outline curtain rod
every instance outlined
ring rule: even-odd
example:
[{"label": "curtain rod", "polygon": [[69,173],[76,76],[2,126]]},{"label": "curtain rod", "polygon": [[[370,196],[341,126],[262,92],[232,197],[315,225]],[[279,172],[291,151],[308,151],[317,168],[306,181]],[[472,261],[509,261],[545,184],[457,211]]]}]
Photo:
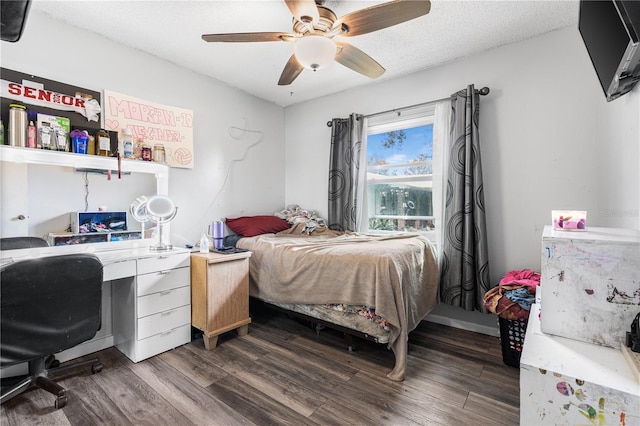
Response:
[{"label": "curtain rod", "polygon": [[[406,107],[398,108],[384,111],[363,116],[366,118],[368,118],[393,112],[402,111],[439,102],[444,101],[451,99],[451,97],[443,98],[426,102],[413,105]],[[488,87],[484,87],[476,90],[480,95],[484,96],[490,94],[490,90]],[[327,124],[328,127],[332,127],[332,121],[328,121]]]}]

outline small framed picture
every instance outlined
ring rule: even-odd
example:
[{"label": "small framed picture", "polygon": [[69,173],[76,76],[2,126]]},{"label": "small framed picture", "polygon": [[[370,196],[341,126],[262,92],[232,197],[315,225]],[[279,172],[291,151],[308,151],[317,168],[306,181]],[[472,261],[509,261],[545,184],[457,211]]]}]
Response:
[{"label": "small framed picture", "polygon": [[554,230],[579,231],[585,231],[586,227],[587,211],[559,210],[552,210],[552,221]]}]

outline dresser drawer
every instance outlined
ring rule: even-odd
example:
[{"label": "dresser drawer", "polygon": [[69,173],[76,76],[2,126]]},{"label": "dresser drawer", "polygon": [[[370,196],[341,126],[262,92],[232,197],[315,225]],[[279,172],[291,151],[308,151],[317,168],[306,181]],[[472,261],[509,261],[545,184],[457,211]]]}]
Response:
[{"label": "dresser drawer", "polygon": [[190,266],[190,253],[180,253],[171,255],[169,254],[160,254],[155,257],[142,258],[137,260],[137,275],[160,271],[165,271],[171,269],[186,267]]},{"label": "dresser drawer", "polygon": [[190,305],[190,287],[188,284],[187,286],[155,293],[137,298],[137,317],[139,318],[169,310],[186,305]]},{"label": "dresser drawer", "polygon": [[135,362],[138,362],[142,360],[190,342],[191,338],[191,328],[190,323],[182,326],[157,334],[145,339],[137,341],[136,348],[136,358]]},{"label": "dresser drawer", "polygon": [[191,309],[190,305],[185,305],[185,306],[151,315],[138,319],[137,339],[141,340],[146,338],[178,327],[186,324],[190,324],[190,319]]},{"label": "dresser drawer", "polygon": [[185,286],[190,285],[190,268],[185,268],[173,269],[150,273],[143,275],[139,275],[137,278],[137,296],[139,297],[172,289]]}]

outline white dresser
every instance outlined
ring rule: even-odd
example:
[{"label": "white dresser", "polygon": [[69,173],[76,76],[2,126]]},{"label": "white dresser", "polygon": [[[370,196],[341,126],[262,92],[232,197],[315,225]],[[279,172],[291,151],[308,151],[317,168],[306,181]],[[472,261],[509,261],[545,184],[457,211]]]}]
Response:
[{"label": "white dresser", "polygon": [[191,335],[190,272],[190,252],[169,252],[149,257],[137,258],[136,263],[136,276],[133,285],[112,284],[113,329],[114,345],[135,363],[157,354],[189,342]]}]

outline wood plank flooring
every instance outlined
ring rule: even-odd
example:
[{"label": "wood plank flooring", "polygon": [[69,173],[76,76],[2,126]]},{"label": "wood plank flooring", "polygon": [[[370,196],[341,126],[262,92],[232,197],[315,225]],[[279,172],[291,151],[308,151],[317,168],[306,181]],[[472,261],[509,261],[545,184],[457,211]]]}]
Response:
[{"label": "wood plank flooring", "polygon": [[385,377],[394,365],[393,353],[384,346],[359,340],[359,351],[352,353],[346,350],[340,333],[326,329],[317,334],[307,324],[280,313],[268,311],[254,314],[249,334],[240,338],[234,331],[221,336],[217,348],[208,352],[200,339],[137,364],[130,361],[114,347],[97,353],[104,366],[103,372],[93,375],[88,371],[70,375],[59,381],[68,391],[69,405],[59,410],[53,408],[53,396],[39,389],[31,390],[3,404],[0,410],[0,422],[3,426],[48,425],[388,425],[517,425],[519,420],[519,369],[503,365],[498,338],[425,322],[410,334],[407,376],[404,382],[393,382]]}]

